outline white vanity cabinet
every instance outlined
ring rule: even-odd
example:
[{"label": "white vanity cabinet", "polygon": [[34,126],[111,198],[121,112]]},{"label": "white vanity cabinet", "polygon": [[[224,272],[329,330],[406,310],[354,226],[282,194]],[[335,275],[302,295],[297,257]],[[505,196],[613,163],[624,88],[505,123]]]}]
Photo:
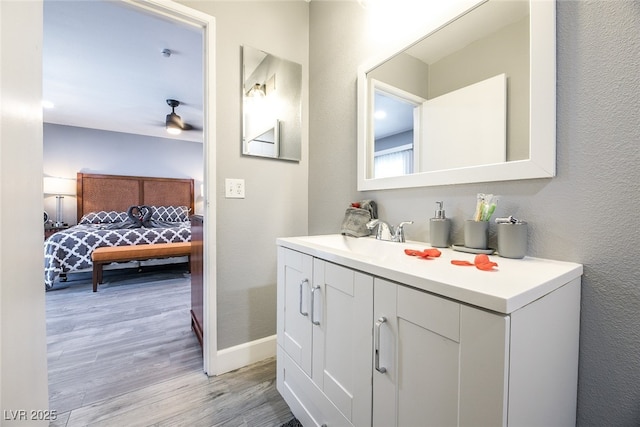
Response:
[{"label": "white vanity cabinet", "polygon": [[278,252],[278,388],[301,421],[306,426],[371,425],[371,320],[373,309],[373,277],[299,252],[279,247]]},{"label": "white vanity cabinet", "polygon": [[422,249],[428,244],[412,242],[401,244],[331,235],[278,239],[278,389],[304,426],[374,426],[378,427],[453,426],[574,426],[576,420],[578,342],[579,334],[581,265],[527,257],[521,260],[496,258],[499,268],[492,272],[452,265],[451,260],[464,259],[465,255],[444,248],[440,259],[423,260],[405,255],[403,249]]}]

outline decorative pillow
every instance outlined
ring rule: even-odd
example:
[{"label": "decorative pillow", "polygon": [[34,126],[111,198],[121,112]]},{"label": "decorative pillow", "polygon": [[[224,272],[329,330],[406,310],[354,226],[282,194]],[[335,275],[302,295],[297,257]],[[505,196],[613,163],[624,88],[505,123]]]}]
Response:
[{"label": "decorative pillow", "polygon": [[185,222],[189,220],[189,208],[186,206],[151,206],[152,213],[151,220],[153,221],[176,222]]},{"label": "decorative pillow", "polygon": [[91,212],[85,215],[80,219],[79,224],[90,224],[113,223],[126,221],[128,217],[126,212],[110,211],[99,211],[97,212]]}]

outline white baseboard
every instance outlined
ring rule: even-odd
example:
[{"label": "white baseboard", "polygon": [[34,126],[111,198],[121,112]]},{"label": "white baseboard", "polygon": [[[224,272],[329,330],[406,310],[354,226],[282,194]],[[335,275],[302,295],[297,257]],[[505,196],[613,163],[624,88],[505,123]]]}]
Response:
[{"label": "white baseboard", "polygon": [[277,335],[273,335],[268,337],[263,338],[221,350],[217,351],[216,376],[251,364],[276,355],[276,341]]}]

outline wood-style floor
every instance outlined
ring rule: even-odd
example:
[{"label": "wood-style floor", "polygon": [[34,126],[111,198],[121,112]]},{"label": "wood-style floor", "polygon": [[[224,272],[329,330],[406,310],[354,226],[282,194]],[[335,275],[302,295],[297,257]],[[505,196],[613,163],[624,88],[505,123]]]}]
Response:
[{"label": "wood-style floor", "polygon": [[50,410],[55,410],[58,415],[52,426],[223,426],[227,427],[246,426],[276,427],[294,417],[275,388],[275,359],[269,359],[224,375],[209,378],[203,373],[201,349],[190,327],[190,279],[184,268],[172,268],[139,273],[111,271],[105,271],[105,282],[96,293],[91,292],[91,273],[70,275],[67,283],[56,283],[54,290],[47,292],[46,301]]}]

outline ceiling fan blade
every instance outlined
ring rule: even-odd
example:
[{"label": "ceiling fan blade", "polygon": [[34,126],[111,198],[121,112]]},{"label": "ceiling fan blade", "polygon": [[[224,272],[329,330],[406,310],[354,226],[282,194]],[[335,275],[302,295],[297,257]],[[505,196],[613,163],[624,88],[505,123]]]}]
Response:
[{"label": "ceiling fan blade", "polygon": [[200,126],[197,126],[185,123],[184,126],[183,130],[201,131],[204,129]]}]

